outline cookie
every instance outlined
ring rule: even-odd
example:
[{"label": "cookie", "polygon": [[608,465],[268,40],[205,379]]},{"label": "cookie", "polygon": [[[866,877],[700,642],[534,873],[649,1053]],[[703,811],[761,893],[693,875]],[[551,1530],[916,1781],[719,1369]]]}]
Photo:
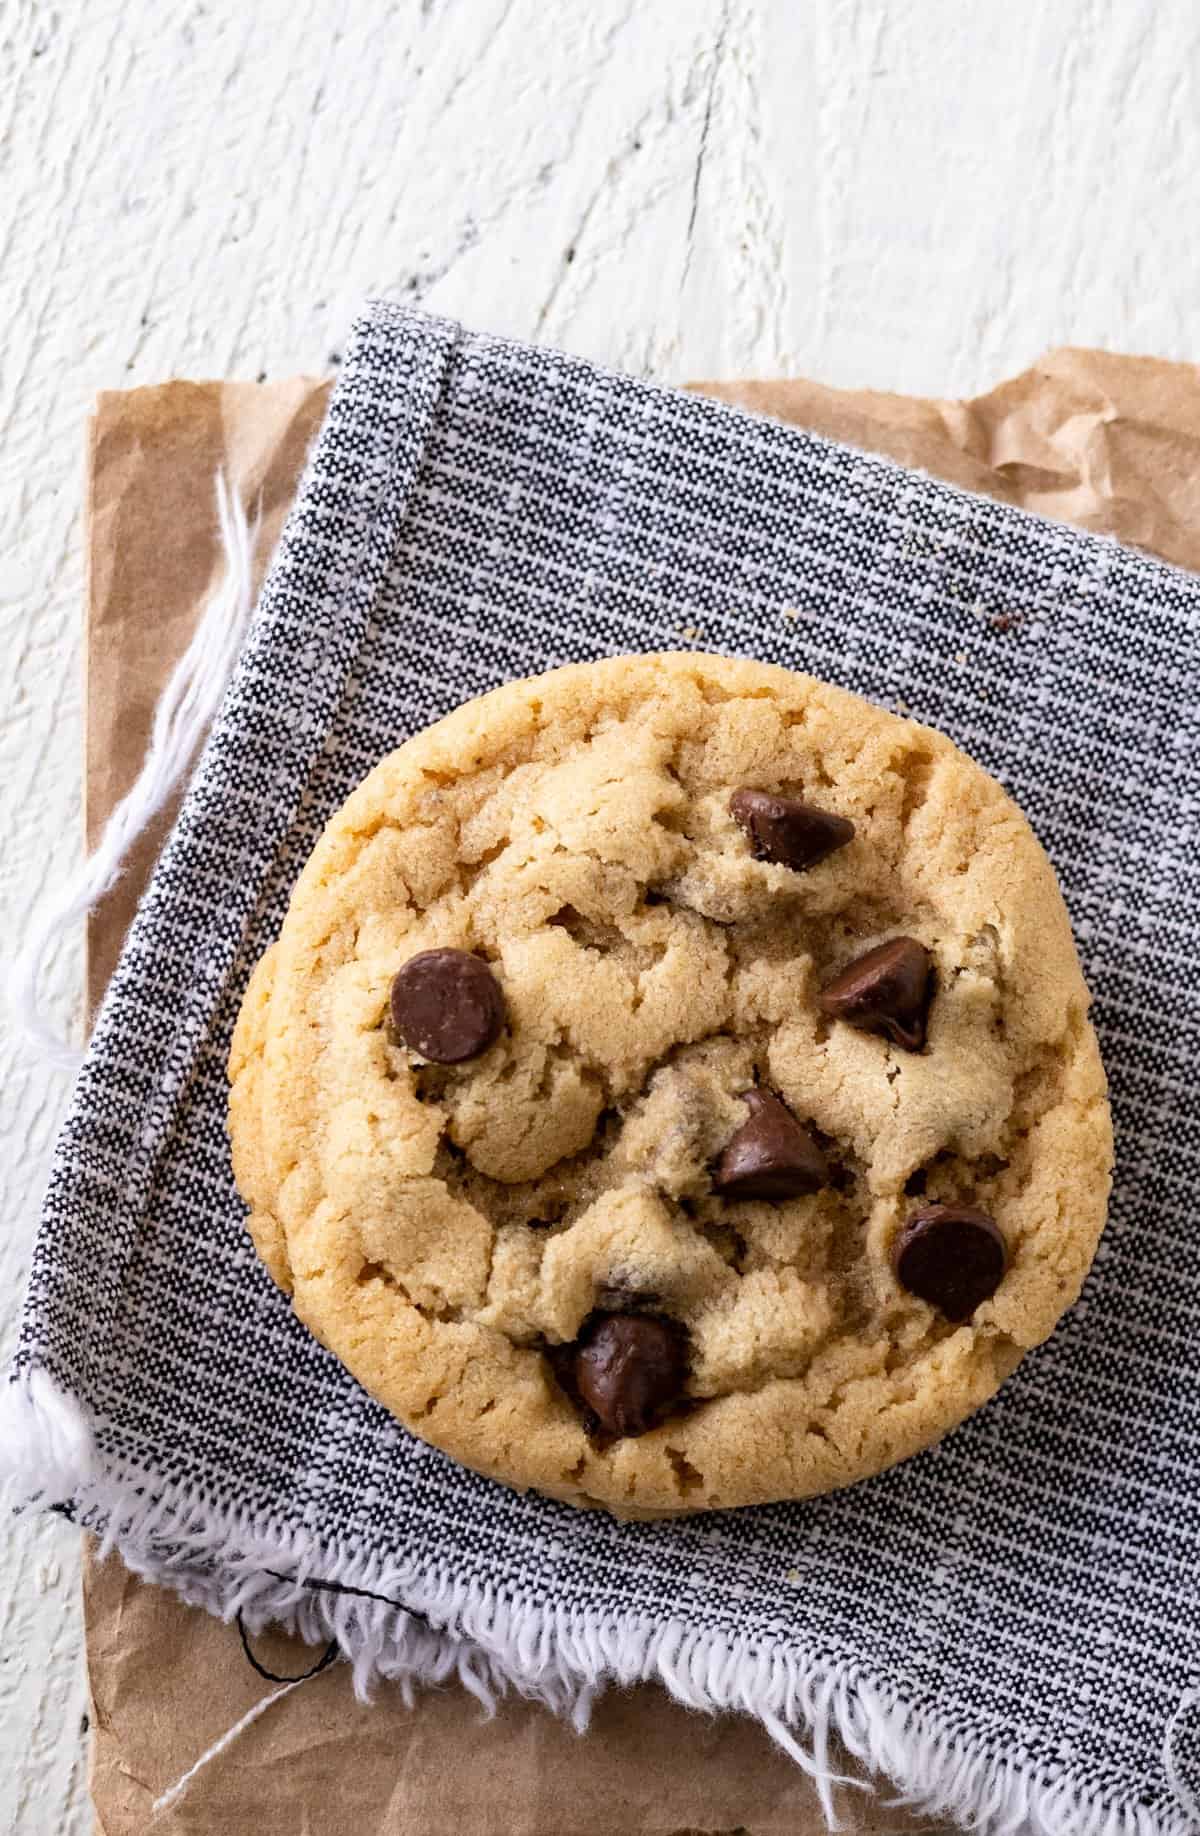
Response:
[{"label": "cookie", "polygon": [[753,663],[691,654],[616,658],[513,683],[466,705],[383,760],[332,819],[299,880],[280,936],[252,976],[232,1045],[230,1118],[235,1170],[260,1256],[310,1329],[410,1430],[482,1473],[574,1503],[645,1517],[813,1495],[864,1478],[930,1444],[984,1401],[1077,1296],[1105,1219],[1112,1146],[1105,1082],[1069,924],[1052,870],[1023,816],[1000,787],[943,736],[806,677]]}]

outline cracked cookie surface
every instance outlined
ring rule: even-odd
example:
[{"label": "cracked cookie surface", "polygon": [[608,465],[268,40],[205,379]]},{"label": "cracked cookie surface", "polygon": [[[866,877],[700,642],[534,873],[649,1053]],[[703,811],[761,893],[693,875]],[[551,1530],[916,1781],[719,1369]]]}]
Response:
[{"label": "cracked cookie surface", "polygon": [[[788,670],[689,653],[594,662],[511,684],[460,709],[383,760],[332,819],[298,882],[284,926],[248,986],[230,1058],[233,1161],[259,1254],[311,1330],[412,1430],[478,1471],[576,1503],[646,1516],[807,1496],[867,1477],[935,1440],[985,1400],[1076,1297],[1104,1222],[1112,1148],[1105,1084],[1068,921],[1051,867],[1024,818],[1001,788],[943,736]],[[1005,1246],[1000,1284],[960,1323],[900,1284],[895,1251],[916,1209],[981,1208]],[[397,974],[421,952],[467,952],[491,970],[501,1001],[459,1063],[423,1059],[397,1030],[390,997]],[[932,992],[920,1050],[847,1022],[821,994],[873,949],[904,937],[927,951]],[[763,855],[735,798],[746,789],[802,801],[841,820],[831,850],[800,870]],[[771,1098],[771,1154],[797,1122],[806,1172],[794,1194],[776,1167],[720,1182],[722,1155]],[[615,1408],[616,1433],[588,1406],[642,1341],[652,1342],[679,1395]],[[621,1320],[601,1382],[595,1368],[606,1315]],[[594,1368],[571,1363],[585,1343]]]}]

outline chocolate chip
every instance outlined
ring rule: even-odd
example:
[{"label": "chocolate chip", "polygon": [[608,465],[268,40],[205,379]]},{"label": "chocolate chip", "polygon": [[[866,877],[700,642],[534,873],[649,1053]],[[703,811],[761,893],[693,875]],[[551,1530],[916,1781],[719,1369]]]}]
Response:
[{"label": "chocolate chip", "polygon": [[744,1093],[749,1115],[724,1148],[712,1182],[716,1191],[727,1198],[778,1200],[813,1192],[828,1182],[829,1172],[823,1153],[808,1129],[799,1123],[779,1098],[759,1089]]},{"label": "chocolate chip", "polygon": [[573,1367],[574,1383],[582,1403],[592,1411],[601,1430],[613,1436],[635,1436],[646,1432],[681,1397],[686,1374],[686,1354],[682,1333],[670,1322],[648,1315],[610,1314],[593,1316],[578,1342]]},{"label": "chocolate chip", "polygon": [[904,1288],[939,1309],[949,1320],[962,1323],[997,1290],[1007,1268],[1005,1239],[992,1218],[982,1211],[965,1205],[929,1204],[911,1212],[896,1243],[893,1262],[897,1278]]},{"label": "chocolate chip", "polygon": [[854,824],[849,820],[796,799],[742,787],[731,796],[729,808],[736,821],[749,837],[756,857],[799,870],[810,867],[851,840],[855,832]]},{"label": "chocolate chip", "polygon": [[393,980],[390,997],[391,1017],[397,1034],[411,1050],[436,1063],[453,1064],[479,1055],[496,1039],[505,1022],[503,995],[488,965],[479,957],[459,949],[445,948],[421,952],[405,963]]},{"label": "chocolate chip", "polygon": [[924,945],[910,937],[899,937],[870,950],[846,967],[825,986],[818,999],[824,1014],[843,1020],[863,1031],[882,1034],[909,1051],[919,1051],[924,1045],[928,1009],[932,993],[932,960]]}]

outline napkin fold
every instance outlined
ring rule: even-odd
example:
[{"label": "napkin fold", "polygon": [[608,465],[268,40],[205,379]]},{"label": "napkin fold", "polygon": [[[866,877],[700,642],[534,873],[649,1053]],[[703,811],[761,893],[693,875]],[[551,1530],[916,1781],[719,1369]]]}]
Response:
[{"label": "napkin fold", "polygon": [[[1198,1250],[1182,1215],[1200,1144],[1188,1091],[1200,1020],[1190,936],[1199,891],[1195,580],[1112,543],[990,503],[793,429],[377,302],[360,321],[228,697],[115,975],[56,1155],[6,1415],[26,1436],[8,1450],[24,1492],[69,1505],[134,1567],[217,1611],[338,1638],[364,1684],[377,1673],[412,1683],[458,1672],[485,1697],[509,1681],[579,1716],[604,1680],[657,1675],[686,1702],[753,1712],[818,1775],[829,1728],[916,1802],[994,1827],[1148,1832],[1188,1827],[1176,1793],[1190,1732],[1185,1710],[1165,1769],[1164,1736],[1194,1677]],[[1057,861],[1096,995],[1121,1144],[1113,1220],[1082,1303],[982,1414],[919,1460],[836,1498],[666,1524],[628,1526],[509,1491],[460,1469],[401,1430],[298,1325],[250,1251],[227,1166],[224,1057],[246,974],[279,927],[290,887],[324,820],[382,753],[468,695],[556,662],[688,643],[805,668],[942,726],[1012,788]]]}]

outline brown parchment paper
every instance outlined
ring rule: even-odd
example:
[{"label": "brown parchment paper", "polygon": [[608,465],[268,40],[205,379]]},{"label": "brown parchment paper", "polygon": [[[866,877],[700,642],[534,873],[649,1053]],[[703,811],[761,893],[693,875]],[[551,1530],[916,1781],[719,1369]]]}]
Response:
[{"label": "brown parchment paper", "polygon": [[[221,566],[213,480],[218,465],[241,492],[248,514],[260,516],[256,556],[260,573],[275,545],[307,451],[324,413],[330,384],[301,377],[267,386],[238,383],[211,385],[182,381],[99,396],[90,426],[87,469],[88,565],[85,719],[85,825],[88,850],[94,849],[113,806],[130,787],[141,765],[160,689],[191,636],[199,612]],[[94,1008],[109,978],[143,885],[175,814],[173,806],[138,840],[120,882],[89,919],[88,942],[88,1004]]]},{"label": "brown parchment paper", "polygon": [[[174,1836],[644,1836],[816,1836],[825,1823],[807,1780],[753,1722],[694,1715],[651,1687],[606,1695],[583,1739],[535,1705],[509,1701],[490,1722],[459,1688],[426,1693],[410,1712],[385,1688],[368,1709],[355,1702],[344,1666],[336,1665],[269,1709],[152,1827]],[[327,400],[328,383],[304,378],[269,385],[176,383],[99,397],[88,449],[89,551],[86,822],[89,847],[139,767],[156,700],[220,566],[211,479],[222,464],[248,505],[261,501],[260,569],[271,551]],[[833,390],[803,380],[695,385],[705,392],[891,457],[977,491],[1115,535],[1186,567],[1200,569],[1200,371],[1193,366],[1065,348],[987,394],[965,403]],[[92,1791],[104,1836],[134,1836],[151,1826],[151,1802],[270,1688],[245,1664],[236,1631],[131,1576],[115,1559],[101,1568],[86,1560],[84,1590],[92,1723]],[[97,1002],[170,817],[140,846],[127,874],[89,925],[89,1000]],[[890,1809],[881,1797],[842,1792],[844,1825],[862,1836],[931,1828]],[[256,1642],[267,1669],[293,1676],[317,1655],[278,1635]]]}]

